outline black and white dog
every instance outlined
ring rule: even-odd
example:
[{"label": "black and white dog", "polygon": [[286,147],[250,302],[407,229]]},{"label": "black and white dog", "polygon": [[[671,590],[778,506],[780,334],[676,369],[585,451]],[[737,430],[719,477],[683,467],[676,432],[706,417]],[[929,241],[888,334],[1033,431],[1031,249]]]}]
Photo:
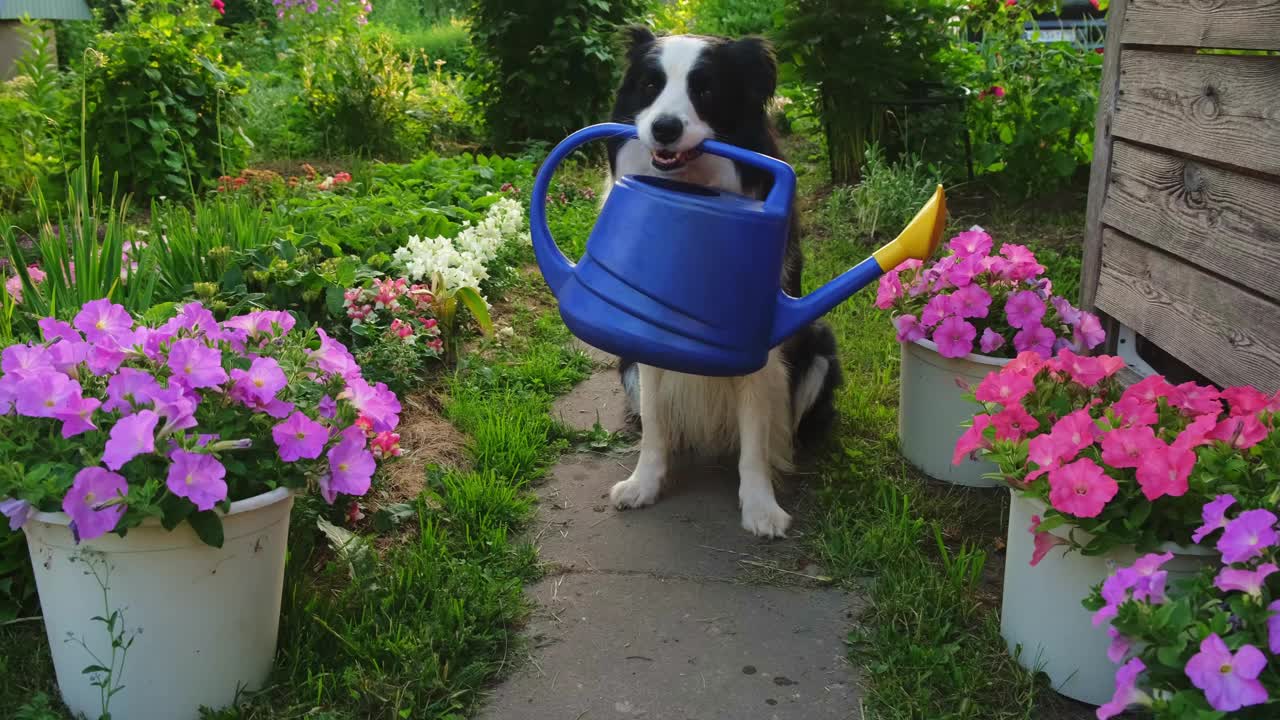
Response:
[{"label": "black and white dog", "polygon": [[[759,536],[783,536],[792,519],[775,501],[774,474],[790,469],[797,440],[822,434],[834,416],[833,393],[841,381],[834,336],[827,324],[813,323],[771,352],[767,366],[749,377],[709,378],[670,372],[621,359],[620,371],[631,414],[639,416],[642,432],[639,461],[631,477],[613,486],[610,500],[619,508],[635,508],[653,503],[659,495],[673,450],[687,449],[706,454],[737,452],[743,528]],[[765,172],[696,150],[702,140],[715,139],[781,159],[766,107],[775,93],[777,65],[768,42],[752,37],[736,40],[685,35],[657,37],[645,27],[627,29],[627,68],[612,115],[612,121],[637,125],[639,139],[613,142],[609,149],[611,180],[626,174],[656,175],[763,199],[773,182]],[[797,221],[793,214],[780,286],[791,295],[800,296],[802,264]]]}]

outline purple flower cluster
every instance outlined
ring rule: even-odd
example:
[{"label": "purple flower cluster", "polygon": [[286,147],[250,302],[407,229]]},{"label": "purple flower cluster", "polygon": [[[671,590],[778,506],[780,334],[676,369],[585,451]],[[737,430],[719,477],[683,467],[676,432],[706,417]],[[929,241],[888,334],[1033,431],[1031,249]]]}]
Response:
[{"label": "purple flower cluster", "polygon": [[961,357],[977,350],[984,354],[1007,356],[1032,350],[1046,360],[1065,348],[1092,349],[1102,342],[1104,334],[1097,316],[1073,308],[1065,298],[1052,295],[1052,283],[1041,275],[1046,271],[1031,251],[1021,245],[1005,244],[993,255],[993,238],[977,227],[953,237],[948,246],[951,253],[927,265],[917,260],[908,260],[880,278],[875,306],[895,310],[894,324],[900,342],[931,339],[944,357]]},{"label": "purple flower cluster", "polygon": [[[0,417],[47,423],[65,439],[75,438],[72,455],[89,461],[51,498],[46,490],[21,485],[21,478],[0,487],[0,509],[14,528],[20,527],[34,507],[56,503],[70,516],[77,541],[90,540],[117,528],[130,505],[154,506],[164,498],[149,495],[147,481],[163,466],[164,493],[185,499],[202,512],[230,500],[225,453],[263,446],[268,434],[286,471],[318,487],[331,504],[339,493],[359,496],[366,492],[376,465],[374,449],[388,442],[399,419],[400,403],[384,384],[368,385],[346,347],[318,330],[304,338],[288,337],[296,322],[287,312],[257,311],[220,323],[199,302],[183,306],[177,316],[157,328],[136,324],[124,308],[104,299],[86,304],[70,324],[50,318],[40,321],[43,342],[7,346],[0,355]],[[253,467],[238,487],[256,492],[269,490],[262,467]],[[237,438],[219,439],[230,427]]]},{"label": "purple flower cluster", "polygon": [[279,19],[293,19],[299,17],[319,14],[326,15],[338,15],[351,14],[358,25],[363,25],[368,22],[367,17],[372,11],[372,3],[368,0],[271,0]]}]

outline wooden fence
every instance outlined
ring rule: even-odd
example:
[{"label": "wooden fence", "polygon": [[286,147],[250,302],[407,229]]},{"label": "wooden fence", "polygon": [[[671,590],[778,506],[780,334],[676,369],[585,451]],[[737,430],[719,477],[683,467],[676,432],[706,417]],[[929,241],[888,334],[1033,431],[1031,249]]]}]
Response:
[{"label": "wooden fence", "polygon": [[1208,379],[1221,385],[1250,384],[1268,391],[1280,390],[1280,55],[1260,51],[1280,51],[1280,0],[1114,0],[1111,6],[1090,187],[1081,303],[1106,317],[1113,353],[1117,329],[1128,328]]}]

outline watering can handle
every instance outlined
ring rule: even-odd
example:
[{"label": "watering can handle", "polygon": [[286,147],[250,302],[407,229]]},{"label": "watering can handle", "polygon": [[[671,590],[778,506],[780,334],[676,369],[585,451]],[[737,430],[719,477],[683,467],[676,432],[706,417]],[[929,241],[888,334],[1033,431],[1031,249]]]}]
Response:
[{"label": "watering can handle", "polygon": [[619,137],[636,138],[635,126],[616,123],[601,123],[576,131],[556,146],[540,168],[536,177],[530,203],[530,231],[536,258],[541,271],[553,293],[557,292],[572,271],[574,266],[553,241],[548,225],[546,214],[546,202],[551,180],[559,164],[575,149],[594,140]]},{"label": "watering can handle", "polygon": [[792,166],[775,158],[715,140],[706,140],[699,147],[706,152],[767,171],[773,176],[773,185],[764,202],[766,212],[784,217],[789,213],[796,186],[796,176]]}]

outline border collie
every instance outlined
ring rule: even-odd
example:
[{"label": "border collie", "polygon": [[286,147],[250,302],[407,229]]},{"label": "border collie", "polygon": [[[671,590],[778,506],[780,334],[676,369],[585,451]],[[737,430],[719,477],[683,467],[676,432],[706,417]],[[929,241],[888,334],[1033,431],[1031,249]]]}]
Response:
[{"label": "border collie", "polygon": [[[764,537],[783,537],[792,519],[775,501],[774,474],[791,469],[795,444],[822,434],[834,418],[833,393],[841,381],[834,336],[826,323],[814,322],[771,351],[766,367],[750,376],[728,378],[701,377],[661,370],[621,358],[619,368],[631,416],[640,419],[640,457],[632,476],[611,488],[611,502],[620,509],[642,507],[656,501],[667,474],[672,451],[686,449],[709,456],[737,452],[743,528]],[[605,192],[615,179],[627,174],[659,176],[763,199],[773,180],[766,172],[697,150],[702,140],[715,139],[777,158],[781,156],[766,107],[775,93],[777,67],[771,46],[761,38],[730,39],[684,35],[657,37],[644,26],[626,29],[627,67],[612,114],[612,121],[637,125],[638,139],[612,141],[609,147],[610,175]],[[801,294],[802,256],[798,240],[798,221],[792,214],[780,287],[795,297]]]}]

